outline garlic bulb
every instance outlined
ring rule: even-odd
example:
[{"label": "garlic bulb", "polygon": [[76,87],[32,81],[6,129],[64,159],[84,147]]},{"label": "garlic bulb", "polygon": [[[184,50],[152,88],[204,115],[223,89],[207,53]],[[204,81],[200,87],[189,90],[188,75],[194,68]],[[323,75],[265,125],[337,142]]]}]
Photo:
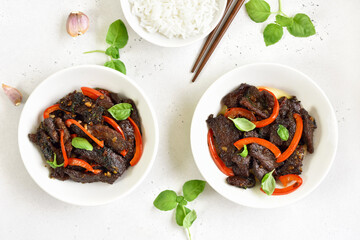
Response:
[{"label": "garlic bulb", "polygon": [[66,25],[67,31],[70,36],[75,37],[76,37],[83,34],[88,30],[89,26],[89,18],[83,13],[79,11],[74,11],[69,14]]},{"label": "garlic bulb", "polygon": [[11,102],[16,106],[17,106],[21,103],[22,99],[22,94],[17,89],[7,85],[3,84],[2,85],[3,90],[8,97]]}]

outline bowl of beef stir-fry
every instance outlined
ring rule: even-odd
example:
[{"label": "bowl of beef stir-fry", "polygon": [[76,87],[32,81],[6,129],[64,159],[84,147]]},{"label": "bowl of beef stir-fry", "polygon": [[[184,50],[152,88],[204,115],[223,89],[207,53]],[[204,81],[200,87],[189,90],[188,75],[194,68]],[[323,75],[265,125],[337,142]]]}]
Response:
[{"label": "bowl of beef stir-fry", "polygon": [[337,144],[337,127],[335,115],[330,103],[324,93],[310,78],[294,69],[280,65],[272,64],[253,64],[236,69],[228,73],[212,84],[199,101],[193,117],[191,131],[191,145],[195,161],[202,175],[216,191],[233,202],[252,207],[267,208],[283,206],[296,201],[307,195],[317,187],[324,178],[329,170],[335,155]]},{"label": "bowl of beef stir-fry", "polygon": [[149,102],[144,94],[134,81],[119,72],[104,67],[94,66],[80,66],[63,70],[51,76],[45,80],[32,92],[25,105],[20,119],[18,136],[20,152],[26,168],[31,176],[41,188],[57,199],[70,203],[80,205],[98,205],[112,201],[129,193],[142,181],[150,169],[154,160],[158,144],[158,129],[154,112]]}]

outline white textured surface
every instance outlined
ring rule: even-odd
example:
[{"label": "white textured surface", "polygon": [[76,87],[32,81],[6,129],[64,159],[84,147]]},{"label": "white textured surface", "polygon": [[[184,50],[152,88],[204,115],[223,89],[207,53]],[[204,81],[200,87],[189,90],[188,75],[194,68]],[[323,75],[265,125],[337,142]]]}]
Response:
[{"label": "white textured surface", "polygon": [[[335,108],[339,125],[339,144],[337,156],[333,166],[325,180],[311,195],[292,205],[278,209],[266,210],[243,207],[226,200],[209,187],[191,206],[197,210],[198,218],[191,229],[194,239],[286,239],[357,239],[360,233],[358,217],[360,213],[358,179],[360,165],[357,151],[359,147],[359,129],[356,124],[360,118],[359,104],[360,70],[359,66],[360,46],[360,32],[356,26],[360,0],[337,1],[314,0],[284,1],[283,8],[286,13],[306,12],[315,22],[318,34],[308,39],[296,39],[288,34],[276,45],[266,48],[259,34],[265,25],[252,23],[242,9],[196,83],[191,85],[189,71],[201,47],[201,43],[178,49],[167,49],[158,47],[143,41],[129,28],[130,42],[121,52],[121,58],[126,64],[129,74],[147,93],[154,106],[158,116],[160,129],[160,145],[158,155],[152,170],[141,186],[125,198],[107,205],[96,207],[77,207],[60,202],[43,192],[31,179],[22,163],[17,145],[17,127],[22,107],[13,107],[1,92],[0,97],[0,139],[0,239],[186,239],[185,233],[176,225],[171,212],[160,212],[151,205],[159,191],[169,188],[180,191],[183,181],[201,177],[193,161],[190,149],[189,131],[192,114],[198,100],[207,87],[220,76],[235,67],[254,62],[275,62],[289,65],[302,71],[316,81],[325,92]],[[66,67],[82,64],[103,64],[107,58],[101,54],[83,55],[82,51],[106,48],[104,40],[108,25],[117,18],[123,18],[118,0],[59,1],[23,0],[14,1],[2,0],[0,4],[0,81],[19,88],[24,94],[24,100],[38,84],[49,75]],[[72,39],[66,34],[65,23],[68,13],[73,10],[80,10],[88,14],[91,24],[89,31],[82,37]]]}]

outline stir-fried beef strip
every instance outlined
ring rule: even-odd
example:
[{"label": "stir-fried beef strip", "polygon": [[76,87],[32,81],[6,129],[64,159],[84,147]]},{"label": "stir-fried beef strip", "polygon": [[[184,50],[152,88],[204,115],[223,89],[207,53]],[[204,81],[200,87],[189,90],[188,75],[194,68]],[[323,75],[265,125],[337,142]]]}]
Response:
[{"label": "stir-fried beef strip", "polygon": [[250,188],[254,187],[256,183],[255,179],[253,175],[249,176],[251,177],[245,178],[238,176],[232,176],[227,178],[226,180],[228,184],[238,187],[246,189],[246,188]]},{"label": "stir-fried beef strip", "polygon": [[218,154],[227,166],[233,166],[232,158],[234,154],[238,151],[234,145],[233,146],[234,142],[241,138],[241,132],[237,130],[232,121],[228,119],[222,115],[220,115],[215,118],[211,114],[207,120],[207,123],[212,130],[214,134],[214,140],[216,144],[216,150]]},{"label": "stir-fried beef strip", "polygon": [[[302,170],[302,162],[306,153],[306,148],[310,154],[314,152],[313,134],[316,127],[315,119],[302,107],[300,101],[294,96],[290,98],[282,97],[278,100],[280,109],[277,118],[269,125],[246,132],[239,131],[229,119],[222,115],[214,116],[210,115],[207,120],[208,126],[213,132],[215,147],[217,153],[226,166],[232,168],[235,176],[227,177],[227,182],[232,185],[242,188],[249,188],[255,185],[255,177],[260,183],[265,174],[275,169],[274,176],[277,177],[289,174],[301,174]],[[222,98],[221,102],[229,108],[239,107],[247,109],[254,113],[258,121],[268,118],[272,113],[274,105],[274,99],[272,95],[266,91],[259,91],[256,87],[243,83],[237,88]],[[240,151],[234,147],[234,143],[243,138],[255,137],[264,139],[271,142],[283,152],[290,146],[296,131],[296,122],[294,116],[295,113],[300,114],[303,120],[303,131],[301,140],[296,149],[288,159],[281,163],[277,163],[275,155],[267,148],[256,143],[247,144],[248,156],[244,158],[239,155]],[[283,125],[288,130],[289,136],[287,140],[281,139],[278,133],[279,125]]]},{"label": "stir-fried beef strip", "polygon": [[[101,170],[101,173],[95,174],[81,167],[68,165],[66,168],[62,167],[50,168],[50,177],[61,180],[71,180],[84,183],[98,182],[98,181],[111,184],[124,173],[130,165],[130,161],[134,156],[136,148],[134,128],[127,119],[119,121],[115,120],[123,131],[126,139],[110,125],[103,120],[103,115],[113,118],[107,110],[116,104],[125,102],[132,104],[133,109],[131,116],[141,131],[141,122],[139,114],[133,100],[120,98],[117,94],[102,89],[98,89],[105,95],[99,97],[95,100],[91,99],[80,92],[72,92],[59,100],[61,110],[57,110],[51,113],[49,118],[44,119],[40,124],[35,134],[29,134],[30,141],[38,145],[46,161],[53,162],[55,157],[58,165],[61,165],[64,161],[63,155],[60,144],[60,130],[64,130],[64,142],[66,154],[68,158],[77,158],[86,162],[95,168]],[[69,127],[65,126],[65,121],[69,119],[74,119],[78,122],[91,134],[98,139],[104,141],[104,148],[100,147],[82,130],[74,124]],[[72,142],[72,133],[78,137],[85,138],[93,147],[92,151],[73,147]]]}]

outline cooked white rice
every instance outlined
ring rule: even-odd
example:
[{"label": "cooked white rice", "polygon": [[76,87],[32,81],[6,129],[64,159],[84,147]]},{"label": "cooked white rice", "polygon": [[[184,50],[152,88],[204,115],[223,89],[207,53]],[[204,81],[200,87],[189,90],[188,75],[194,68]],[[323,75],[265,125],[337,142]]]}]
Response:
[{"label": "cooked white rice", "polygon": [[218,4],[218,0],[129,0],[132,8],[132,13],[140,19],[140,25],[151,33],[158,32],[169,38],[183,38],[185,39],[206,32],[209,28],[219,8]]}]

